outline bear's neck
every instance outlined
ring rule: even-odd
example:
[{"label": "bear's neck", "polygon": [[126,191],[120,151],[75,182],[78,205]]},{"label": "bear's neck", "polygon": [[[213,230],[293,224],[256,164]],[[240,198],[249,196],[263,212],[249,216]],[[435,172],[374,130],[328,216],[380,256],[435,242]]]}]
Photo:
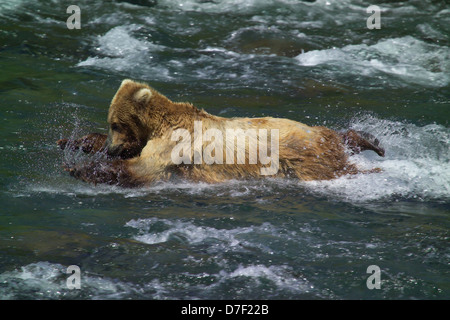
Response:
[{"label": "bear's neck", "polygon": [[152,128],[150,136],[149,134],[149,139],[161,136],[168,132],[181,128],[186,129],[190,131],[194,129],[194,121],[200,121],[210,125],[216,123],[220,123],[220,118],[223,122],[223,118],[212,115],[203,110],[197,108],[193,105],[189,103],[173,103],[168,107],[167,105],[152,111],[149,118],[153,120],[153,125],[148,126]]}]

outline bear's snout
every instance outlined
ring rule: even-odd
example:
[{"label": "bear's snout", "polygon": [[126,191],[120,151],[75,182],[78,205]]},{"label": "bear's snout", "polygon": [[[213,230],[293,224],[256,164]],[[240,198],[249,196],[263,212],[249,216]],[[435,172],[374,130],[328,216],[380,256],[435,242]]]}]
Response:
[{"label": "bear's snout", "polygon": [[107,155],[111,157],[119,157],[123,150],[123,146],[121,145],[115,145],[107,144]]},{"label": "bear's snout", "polygon": [[139,148],[134,144],[124,143],[126,144],[118,145],[107,145],[107,153],[108,157],[113,158],[129,159],[137,156],[140,154],[141,148]]}]

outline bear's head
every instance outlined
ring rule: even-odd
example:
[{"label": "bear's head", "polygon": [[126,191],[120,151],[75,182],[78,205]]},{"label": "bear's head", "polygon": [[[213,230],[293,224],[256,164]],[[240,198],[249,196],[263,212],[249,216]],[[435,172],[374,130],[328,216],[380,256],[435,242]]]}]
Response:
[{"label": "bear's head", "polygon": [[193,121],[188,121],[200,117],[211,117],[207,113],[194,107],[192,104],[183,102],[174,102],[147,85],[126,79],[122,83],[112,100],[108,114],[109,132],[106,144],[107,152],[110,156],[119,157],[125,159],[134,157],[139,155],[149,140],[160,136],[176,127],[182,127],[187,128],[193,126]]},{"label": "bear's head", "polygon": [[108,117],[109,131],[106,143],[108,156],[117,156],[124,159],[131,158],[139,155],[142,150],[145,146],[155,128],[157,115],[150,116],[152,106],[150,102],[153,96],[157,93],[146,84],[138,83],[128,79],[123,81],[120,87],[112,100],[109,110]]}]

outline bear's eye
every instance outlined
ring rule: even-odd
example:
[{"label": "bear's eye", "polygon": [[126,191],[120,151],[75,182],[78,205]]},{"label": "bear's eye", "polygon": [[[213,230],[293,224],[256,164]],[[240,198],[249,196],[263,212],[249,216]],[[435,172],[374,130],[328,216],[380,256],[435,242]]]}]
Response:
[{"label": "bear's eye", "polygon": [[120,131],[120,127],[117,123],[113,123],[112,125],[111,123],[111,129],[112,131],[116,131],[118,132]]}]

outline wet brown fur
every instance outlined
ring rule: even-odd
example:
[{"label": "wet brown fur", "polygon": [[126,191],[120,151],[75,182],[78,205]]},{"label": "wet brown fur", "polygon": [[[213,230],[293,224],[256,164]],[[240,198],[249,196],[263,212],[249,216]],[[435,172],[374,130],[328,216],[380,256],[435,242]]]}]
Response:
[{"label": "wet brown fur", "polygon": [[[312,127],[292,120],[268,117],[264,118],[225,118],[212,115],[189,104],[173,102],[146,84],[135,82],[131,80],[124,80],[111,102],[108,117],[108,122],[110,127],[108,136],[99,134],[91,134],[76,140],[75,145],[90,153],[106,150],[111,158],[103,163],[92,164],[88,166],[66,168],[74,177],[88,182],[117,184],[128,187],[146,185],[157,181],[182,178],[197,182],[220,182],[232,179],[264,178],[260,171],[262,164],[249,164],[249,150],[246,144],[245,164],[227,164],[224,147],[223,164],[174,164],[171,158],[172,151],[178,142],[171,139],[173,131],[180,128],[187,129],[194,138],[194,121],[202,121],[203,132],[211,128],[220,130],[223,134],[225,148],[227,144],[225,130],[230,129],[258,129],[279,129],[279,170],[273,177],[282,177],[297,178],[301,180],[329,180],[348,174],[355,174],[361,172],[349,159],[346,146],[355,152],[372,149],[380,155],[384,155],[384,150],[377,145],[375,146],[352,130],[344,134],[320,126]],[[264,141],[250,141],[270,150],[270,138],[268,144]],[[68,145],[66,139],[57,142],[63,149]],[[203,141],[203,149],[212,142]],[[193,163],[193,147],[190,161]]]}]

